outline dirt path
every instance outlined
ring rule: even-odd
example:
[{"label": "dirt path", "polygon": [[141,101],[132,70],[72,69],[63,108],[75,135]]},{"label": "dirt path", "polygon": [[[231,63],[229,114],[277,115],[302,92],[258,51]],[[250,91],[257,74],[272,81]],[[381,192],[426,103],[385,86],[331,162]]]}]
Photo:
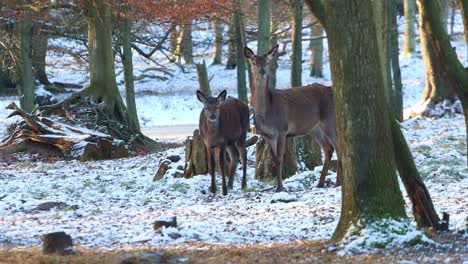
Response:
[{"label": "dirt path", "polygon": [[142,128],[142,132],[147,136],[153,139],[176,140],[184,140],[187,136],[192,135],[193,131],[198,128],[198,124],[184,124],[182,125],[170,125],[156,126],[146,127]]}]

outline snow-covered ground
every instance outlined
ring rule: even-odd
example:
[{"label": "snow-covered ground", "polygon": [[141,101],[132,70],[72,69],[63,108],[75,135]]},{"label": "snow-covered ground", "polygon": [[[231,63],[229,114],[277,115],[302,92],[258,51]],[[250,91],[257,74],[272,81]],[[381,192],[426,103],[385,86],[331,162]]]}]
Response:
[{"label": "snow-covered ground", "polygon": [[[299,173],[285,181],[285,186],[290,196],[298,200],[290,203],[272,203],[272,199],[279,195],[274,193],[274,183],[263,183],[255,180],[252,165],[248,170],[248,191],[240,190],[240,171],[234,185],[234,189],[226,196],[210,194],[208,190],[210,178],[207,174],[188,179],[168,177],[154,183],[153,178],[159,162],[164,156],[176,154],[183,156],[183,148],[178,148],[165,153],[117,160],[91,162],[63,161],[53,163],[33,162],[26,158],[21,162],[10,164],[0,163],[0,247],[38,245],[42,234],[55,231],[65,231],[71,235],[75,243],[92,248],[120,248],[181,243],[196,241],[226,244],[287,242],[302,239],[329,239],[339,219],[341,203],[340,187],[316,188],[320,169]],[[425,180],[435,206],[439,213],[449,212],[452,232],[465,228],[468,205],[468,185],[464,139],[463,118],[459,116],[433,120],[425,119],[411,120],[403,123],[404,132],[410,144],[418,166]],[[176,215],[178,227],[163,229],[161,233],[153,230],[154,220]],[[36,207],[45,202],[62,202],[67,204],[49,211],[40,211]],[[249,164],[254,163],[253,149],[249,149]],[[407,198],[407,215],[411,215],[410,203]],[[327,177],[333,182],[335,175]]]},{"label": "snow-covered ground", "polygon": [[[39,245],[42,234],[54,231],[65,231],[73,237],[74,242],[90,248],[112,248],[157,245],[195,241],[226,244],[286,242],[301,239],[326,239],[330,237],[340,216],[341,196],[339,188],[316,188],[320,167],[312,171],[301,172],[285,181],[285,186],[290,196],[294,196],[298,200],[290,203],[272,203],[274,183],[264,183],[254,180],[253,161],[253,149],[249,149],[248,191],[240,191],[240,178],[236,179],[234,190],[225,197],[219,195],[213,196],[208,193],[210,178],[206,175],[196,176],[192,179],[167,177],[157,182],[152,181],[162,156],[174,153],[182,156],[181,165],[183,161],[183,148],[166,153],[116,160],[92,162],[64,161],[49,163],[32,161],[30,156],[18,156],[19,161],[12,163],[0,163],[0,247]],[[418,168],[426,183],[437,211],[450,213],[451,228],[454,232],[466,226],[468,202],[468,172],[466,164],[466,144],[463,117],[458,115],[433,120],[425,118],[408,120],[401,125],[412,150]],[[178,67],[170,67],[175,77],[165,81],[136,82],[138,117],[143,128],[161,125],[196,124],[201,106],[194,95],[198,85],[195,68],[187,67],[188,73],[182,73]],[[421,56],[417,54],[411,57],[400,57],[404,92],[404,105],[407,110],[419,100],[424,84],[424,69]],[[226,88],[229,94],[236,96],[235,71],[225,70],[223,66],[208,66],[208,72],[214,94]],[[87,83],[86,73],[76,70],[76,65],[64,58],[55,59],[54,63],[63,63],[54,68],[51,80],[78,83]],[[318,82],[331,84],[329,64],[325,63],[323,79],[315,79],[308,76],[308,43],[304,42],[303,84]],[[284,56],[279,59],[278,88],[287,88],[289,81],[289,59]],[[4,109],[6,105],[18,98],[10,97],[0,99],[0,136],[14,119],[5,119],[9,112]],[[160,217],[177,216],[178,228],[168,228],[158,232],[153,231],[153,223]],[[461,61],[466,62],[467,47],[462,39],[453,42]],[[39,205],[47,202],[63,202],[61,209],[53,209],[49,211],[33,210]],[[149,65],[135,54],[136,75]],[[407,213],[411,216],[411,207],[407,199]],[[249,43],[252,48],[256,43]]]}]

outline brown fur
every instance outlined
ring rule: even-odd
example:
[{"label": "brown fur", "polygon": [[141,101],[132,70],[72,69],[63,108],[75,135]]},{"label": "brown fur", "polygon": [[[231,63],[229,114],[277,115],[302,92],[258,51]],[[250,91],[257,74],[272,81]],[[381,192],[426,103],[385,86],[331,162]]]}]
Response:
[{"label": "brown fur", "polygon": [[[250,59],[252,63],[256,88],[253,100],[255,123],[257,130],[268,143],[270,145],[271,153],[277,165],[275,172],[277,180],[277,191],[283,191],[282,180],[282,169],[283,157],[287,138],[300,135],[313,134],[316,140],[324,152],[325,156],[325,161],[319,182],[317,187],[323,187],[325,182],[325,178],[330,164],[333,151],[338,149],[337,142],[335,113],[333,99],[332,88],[316,83],[299,88],[292,88],[283,90],[273,89],[268,86],[268,73],[267,66],[269,62],[276,54],[278,46],[274,46],[269,52],[261,56],[255,55],[247,46],[244,51],[245,56]],[[340,160],[338,160],[338,169],[336,186],[340,184],[341,166]]]},{"label": "brown fur", "polygon": [[[215,161],[214,156],[217,156],[222,176],[222,183],[223,195],[227,195],[227,191],[225,177],[225,153],[228,152],[231,162],[228,187],[232,189],[235,172],[239,158],[239,153],[242,163],[243,176],[242,183],[242,189],[247,187],[246,178],[246,136],[249,126],[249,107],[237,99],[231,99],[224,100],[226,94],[224,90],[217,98],[204,96],[200,91],[197,91],[197,95],[200,101],[204,104],[205,108],[201,111],[199,123],[200,134],[207,149],[208,159],[210,162],[210,173],[212,177],[210,192],[216,193],[215,174]],[[216,121],[210,121],[210,117],[215,117]]]}]

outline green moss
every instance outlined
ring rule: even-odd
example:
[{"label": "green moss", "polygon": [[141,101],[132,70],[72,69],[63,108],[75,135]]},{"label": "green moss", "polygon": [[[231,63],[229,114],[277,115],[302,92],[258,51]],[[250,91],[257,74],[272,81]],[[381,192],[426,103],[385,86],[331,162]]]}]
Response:
[{"label": "green moss", "polygon": [[65,92],[65,89],[63,88],[58,87],[52,84],[48,84],[50,85],[45,85],[44,89],[52,93],[61,93]]}]

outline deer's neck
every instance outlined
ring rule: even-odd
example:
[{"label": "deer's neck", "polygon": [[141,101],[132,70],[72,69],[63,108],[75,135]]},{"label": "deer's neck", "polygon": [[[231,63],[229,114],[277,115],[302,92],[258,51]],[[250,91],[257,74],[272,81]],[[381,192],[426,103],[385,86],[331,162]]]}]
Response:
[{"label": "deer's neck", "polygon": [[264,81],[260,81],[256,83],[256,89],[254,101],[254,105],[255,115],[258,116],[265,117],[268,111],[270,110],[271,106],[271,90],[269,87],[268,82],[268,78]]}]

